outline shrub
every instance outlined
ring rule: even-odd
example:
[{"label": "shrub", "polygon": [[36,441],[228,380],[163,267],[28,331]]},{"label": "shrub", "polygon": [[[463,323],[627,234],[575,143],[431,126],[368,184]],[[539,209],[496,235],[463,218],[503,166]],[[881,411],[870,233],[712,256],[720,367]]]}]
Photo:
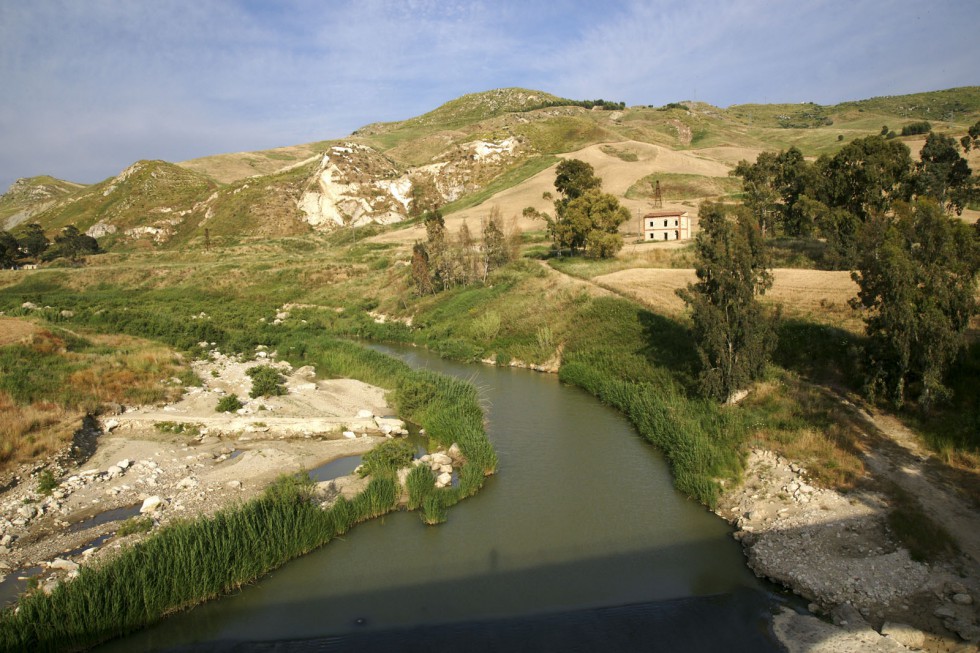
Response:
[{"label": "shrub", "polygon": [[911,123],[902,127],[901,132],[901,136],[907,136],[925,134],[929,133],[931,130],[931,124],[927,121],[916,122]]},{"label": "shrub", "polygon": [[58,483],[53,474],[50,470],[46,469],[38,475],[38,490],[41,494],[50,495],[54,489],[58,487]]},{"label": "shrub", "polygon": [[252,378],[252,388],[249,396],[253,398],[285,395],[287,391],[283,384],[285,380],[281,373],[273,367],[265,365],[250,368],[246,373]]},{"label": "shrub", "polygon": [[128,519],[121,524],[116,534],[119,538],[133,534],[149,532],[153,526],[153,521],[151,517],[147,516],[139,516]]},{"label": "shrub", "polygon": [[230,412],[234,412],[242,408],[242,404],[236,395],[233,394],[222,397],[219,401],[216,407],[216,412],[222,412],[226,413]]},{"label": "shrub", "polygon": [[404,440],[388,440],[373,449],[363,456],[362,476],[370,475],[374,476],[395,474],[396,470],[407,465],[412,460],[414,453],[414,447]]}]

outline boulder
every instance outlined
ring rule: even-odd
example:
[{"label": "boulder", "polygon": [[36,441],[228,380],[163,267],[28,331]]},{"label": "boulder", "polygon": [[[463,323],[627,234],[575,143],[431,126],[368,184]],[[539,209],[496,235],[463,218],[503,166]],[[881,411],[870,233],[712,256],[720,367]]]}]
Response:
[{"label": "boulder", "polygon": [[373,411],[365,409],[360,409],[357,414],[357,418],[362,419],[370,419],[374,417]]},{"label": "boulder", "polygon": [[954,604],[961,605],[972,605],[973,601],[972,597],[968,593],[962,592],[964,593],[957,593],[952,596],[952,600]]},{"label": "boulder", "polygon": [[431,454],[431,458],[432,462],[441,465],[452,465],[452,458],[448,455],[441,452]]},{"label": "boulder", "polygon": [[882,635],[890,638],[901,644],[907,648],[914,650],[919,650],[924,646],[926,637],[924,632],[906,624],[898,623],[885,622],[880,631]]},{"label": "boulder", "polygon": [[113,466],[108,467],[106,471],[107,474],[110,478],[121,475],[123,472],[122,468],[116,465],[111,465]]},{"label": "boulder", "polygon": [[154,495],[145,499],[140,509],[140,514],[151,513],[163,508],[164,502],[162,497]]},{"label": "boulder", "polygon": [[464,457],[463,453],[457,443],[453,443],[449,448],[447,454],[455,461],[463,461]]},{"label": "boulder", "polygon": [[77,563],[61,558],[57,558],[47,565],[52,569],[56,569],[68,571],[73,571],[77,570],[79,566]]},{"label": "boulder", "polygon": [[451,485],[452,479],[452,475],[449,473],[440,473],[436,480],[436,487],[447,487]]},{"label": "boulder", "polygon": [[131,461],[128,459],[123,459],[116,463],[116,466],[123,470],[126,470],[131,465]]},{"label": "boulder", "polygon": [[242,487],[242,482],[238,480],[233,480],[226,483],[226,486],[232,489],[241,489]]},{"label": "boulder", "polygon": [[109,419],[104,422],[103,426],[104,432],[110,432],[116,428],[120,425],[119,421],[115,419]]},{"label": "boulder", "polygon": [[357,437],[355,433],[351,431],[344,431],[343,434],[344,437],[350,439],[356,439],[356,436]]}]

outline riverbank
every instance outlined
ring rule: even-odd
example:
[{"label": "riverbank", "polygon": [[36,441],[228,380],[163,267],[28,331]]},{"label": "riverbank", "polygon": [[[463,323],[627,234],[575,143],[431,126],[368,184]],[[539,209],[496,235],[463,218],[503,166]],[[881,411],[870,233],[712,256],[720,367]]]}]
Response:
[{"label": "riverbank", "polygon": [[749,567],[760,577],[768,578],[810,601],[810,611],[828,617],[834,625],[788,611],[776,618],[775,630],[790,651],[838,651],[897,650],[896,643],[912,650],[941,651],[976,651],[980,636],[975,599],[980,596],[980,578],[975,560],[963,552],[930,562],[915,560],[889,527],[890,499],[872,488],[844,493],[814,486],[805,468],[770,451],[755,449],[749,453],[744,485],[724,495],[716,512],[736,527],[735,537],[743,544]]},{"label": "riverbank", "polygon": [[[161,406],[130,407],[100,419],[101,433],[94,454],[79,465],[69,465],[67,452],[54,458],[63,462],[21,466],[0,498],[0,576],[12,576],[11,581],[31,570],[44,591],[51,591],[62,579],[75,576],[80,565],[92,564],[177,520],[206,516],[253,499],[280,475],[307,470],[340,458],[364,454],[393,435],[405,434],[405,424],[392,416],[382,388],[351,379],[317,380],[314,367],[292,368],[288,363],[272,361],[265,353],[251,361],[214,352],[209,358],[192,364],[203,385],[188,387],[179,401]],[[271,364],[283,375],[283,396],[248,398],[252,382],[247,370]],[[216,413],[217,402],[233,394],[244,402],[236,412]],[[15,582],[7,596],[27,585]]]}]

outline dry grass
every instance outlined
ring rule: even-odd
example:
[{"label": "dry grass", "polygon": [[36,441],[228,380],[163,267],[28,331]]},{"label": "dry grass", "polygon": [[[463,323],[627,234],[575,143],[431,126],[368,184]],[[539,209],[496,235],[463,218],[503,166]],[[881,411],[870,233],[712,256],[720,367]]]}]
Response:
[{"label": "dry grass", "polygon": [[[6,391],[0,391],[0,469],[53,453],[69,443],[83,415],[109,403],[127,405],[156,403],[178,399],[183,390],[184,381],[189,380],[188,368],[173,352],[163,346],[133,337],[114,335],[90,335],[80,344],[66,345],[67,334],[59,335],[25,321],[4,320],[18,326],[20,339],[11,342],[12,336],[5,338],[6,347],[1,351],[7,367],[4,380]],[[37,383],[50,384],[43,389]]]},{"label": "dry grass", "polygon": [[0,346],[4,346],[22,341],[40,330],[40,327],[31,322],[21,319],[16,318],[0,317]]},{"label": "dry grass", "polygon": [[[855,333],[861,333],[863,329],[860,313],[850,308],[847,302],[857,294],[857,285],[852,281],[848,272],[789,269],[775,269],[773,287],[763,298],[764,302],[782,305],[784,315],[801,318],[844,328]],[[681,315],[684,311],[684,303],[676,294],[676,290],[696,281],[694,269],[668,269],[644,268],[623,270],[595,277],[594,282],[633,298],[655,311],[668,315]]]},{"label": "dry grass", "polygon": [[70,442],[72,434],[79,426],[82,415],[80,411],[70,410],[49,402],[38,402],[25,406],[17,405],[7,393],[0,393],[0,469],[53,453]]},{"label": "dry grass", "polygon": [[754,445],[773,450],[791,460],[799,461],[820,485],[837,489],[851,489],[864,475],[862,431],[853,423],[853,419],[837,399],[826,390],[803,382],[794,376],[786,373],[780,380],[759,383],[741,407],[755,416]]}]

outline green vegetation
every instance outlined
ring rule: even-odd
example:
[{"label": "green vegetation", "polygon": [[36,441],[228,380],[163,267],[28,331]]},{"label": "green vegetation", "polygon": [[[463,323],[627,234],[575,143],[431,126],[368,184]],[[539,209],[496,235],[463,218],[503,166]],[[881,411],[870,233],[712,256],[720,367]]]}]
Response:
[{"label": "green vegetation", "polygon": [[252,380],[252,387],[250,391],[250,397],[254,398],[263,397],[281,396],[286,394],[287,390],[284,385],[285,379],[281,373],[276,369],[268,365],[261,365],[255,367],[249,368],[246,373]]},{"label": "green vegetation", "polygon": [[397,470],[408,465],[412,460],[414,453],[414,446],[403,440],[388,440],[370,451],[362,457],[361,477],[372,476],[391,475],[397,472]]},{"label": "green vegetation", "polygon": [[230,412],[234,412],[240,409],[243,405],[237,396],[233,394],[231,395],[226,395],[220,399],[216,406],[216,412],[222,412],[226,413]]},{"label": "green vegetation", "polygon": [[121,524],[116,532],[116,537],[123,537],[134,534],[139,534],[149,532],[153,527],[153,519],[147,515],[128,518]]},{"label": "green vegetation", "polygon": [[562,196],[555,201],[555,217],[545,214],[540,216],[546,221],[555,251],[559,254],[567,248],[573,256],[580,249],[590,258],[611,258],[622,248],[623,240],[618,228],[630,219],[629,211],[620,205],[616,197],[601,192],[601,179],[596,176],[591,164],[575,159],[562,160],[556,168],[555,188]]},{"label": "green vegetation", "polygon": [[909,136],[925,134],[931,132],[932,128],[931,124],[927,121],[922,121],[918,122],[914,122],[903,126],[901,130],[901,136]]},{"label": "green vegetation", "polygon": [[773,325],[757,298],[772,286],[769,258],[761,233],[747,209],[736,209],[731,216],[722,205],[705,203],[701,208],[701,227],[695,245],[697,253],[696,270],[698,281],[678,293],[690,308],[694,325],[693,334],[701,363],[699,386],[703,394],[721,401],[731,401],[736,393],[761,377],[773,345]]},{"label": "green vegetation", "polygon": [[866,383],[868,396],[886,398],[898,408],[908,400],[915,400],[923,408],[949,398],[950,390],[942,381],[946,372],[962,348],[970,317],[977,312],[977,275],[980,270],[980,248],[970,228],[958,220],[946,216],[934,201],[927,199],[913,205],[898,203],[893,217],[882,217],[869,222],[857,247],[861,253],[854,278],[860,285],[858,299],[866,311],[868,374]]},{"label": "green vegetation", "polygon": [[43,469],[38,476],[38,491],[44,495],[49,495],[57,488],[59,484],[57,480],[49,469]]},{"label": "green vegetation", "polygon": [[168,433],[182,435],[186,435],[190,437],[196,436],[200,434],[200,425],[182,422],[164,421],[154,423],[154,427],[159,431],[163,433]]}]

